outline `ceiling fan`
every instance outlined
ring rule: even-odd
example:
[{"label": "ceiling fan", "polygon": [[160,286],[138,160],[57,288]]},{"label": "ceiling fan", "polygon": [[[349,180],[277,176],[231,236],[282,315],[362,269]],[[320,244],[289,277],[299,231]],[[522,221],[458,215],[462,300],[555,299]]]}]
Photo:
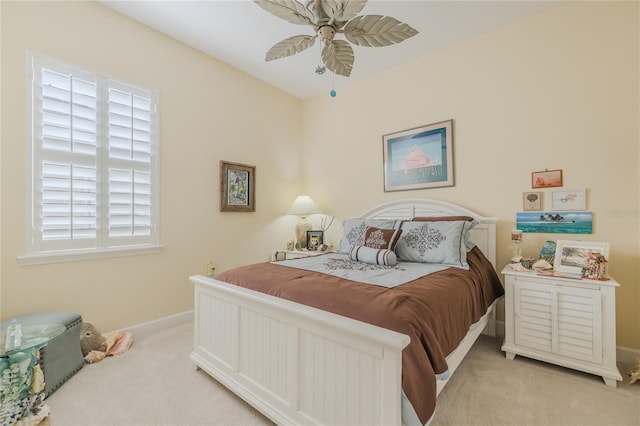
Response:
[{"label": "ceiling fan", "polygon": [[[354,53],[350,44],[369,47],[380,47],[399,43],[417,34],[414,28],[391,17],[376,15],[355,16],[366,6],[367,0],[309,0],[304,4],[296,0],[253,0],[257,5],[274,15],[294,24],[312,26],[315,35],[297,35],[278,42],[267,52],[265,60],[269,61],[286,57],[299,53],[313,46],[317,37],[324,44],[321,55],[323,66],[317,68],[316,72],[321,74],[325,67],[337,74],[348,77],[352,71],[354,60]],[[343,34],[347,41],[335,39],[336,34]]]}]

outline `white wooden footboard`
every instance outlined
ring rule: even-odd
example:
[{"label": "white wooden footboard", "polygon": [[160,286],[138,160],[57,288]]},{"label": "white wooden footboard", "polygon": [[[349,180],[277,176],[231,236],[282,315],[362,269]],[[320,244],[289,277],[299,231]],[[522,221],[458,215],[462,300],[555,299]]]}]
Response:
[{"label": "white wooden footboard", "polygon": [[409,342],[409,336],[375,326],[201,276],[191,276],[195,289],[194,347],[191,358],[194,363],[278,424],[302,424],[401,425],[401,351]]}]

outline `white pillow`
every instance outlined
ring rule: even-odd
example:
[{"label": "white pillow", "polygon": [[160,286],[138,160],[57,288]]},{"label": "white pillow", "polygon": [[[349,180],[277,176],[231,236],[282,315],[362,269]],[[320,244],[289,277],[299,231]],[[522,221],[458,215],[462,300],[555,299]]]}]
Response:
[{"label": "white pillow", "polygon": [[394,266],[397,262],[396,254],[392,250],[384,249],[379,249],[362,246],[356,246],[351,249],[349,256],[351,260],[370,264],[386,266]]}]

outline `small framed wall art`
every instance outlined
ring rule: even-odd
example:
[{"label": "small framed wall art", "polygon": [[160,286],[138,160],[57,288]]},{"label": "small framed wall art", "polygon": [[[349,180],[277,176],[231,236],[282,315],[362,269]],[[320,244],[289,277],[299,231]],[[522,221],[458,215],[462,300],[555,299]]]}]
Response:
[{"label": "small framed wall art", "polygon": [[563,183],[562,176],[562,169],[556,170],[547,170],[535,172],[531,172],[532,180],[532,188],[534,189],[538,188],[561,187]]},{"label": "small framed wall art", "polygon": [[389,134],[383,136],[383,162],[384,192],[454,186],[452,119],[440,122]]},{"label": "small framed wall art", "polygon": [[551,191],[551,206],[552,210],[559,211],[584,210],[586,209],[586,189],[582,188],[583,189],[557,190]]},{"label": "small framed wall art", "polygon": [[538,211],[542,210],[542,202],[543,192],[523,192],[523,211]]},{"label": "small framed wall art", "polygon": [[243,164],[220,161],[220,197],[221,195],[220,208],[221,211],[245,212],[255,212],[255,166]]}]

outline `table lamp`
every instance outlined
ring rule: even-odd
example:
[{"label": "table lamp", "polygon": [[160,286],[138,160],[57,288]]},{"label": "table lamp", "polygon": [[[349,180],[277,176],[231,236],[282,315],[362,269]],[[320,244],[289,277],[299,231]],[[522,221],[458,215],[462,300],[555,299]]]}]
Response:
[{"label": "table lamp", "polygon": [[294,201],[287,212],[287,214],[300,216],[301,220],[297,223],[295,228],[296,242],[295,248],[299,250],[306,248],[306,232],[312,230],[312,226],[311,222],[307,221],[306,217],[311,214],[315,214],[320,213],[320,210],[313,200],[308,195],[299,195]]}]

